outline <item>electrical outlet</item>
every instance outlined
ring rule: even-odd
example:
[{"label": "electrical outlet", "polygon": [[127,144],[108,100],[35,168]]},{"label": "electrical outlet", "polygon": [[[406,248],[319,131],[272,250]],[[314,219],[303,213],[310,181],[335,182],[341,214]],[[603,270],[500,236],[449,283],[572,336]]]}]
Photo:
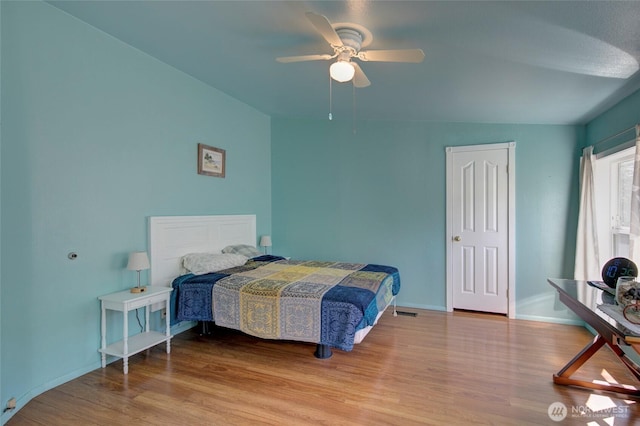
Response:
[{"label": "electrical outlet", "polygon": [[7,402],[6,409],[8,410],[12,410],[16,408],[16,399],[17,398],[13,397]]}]

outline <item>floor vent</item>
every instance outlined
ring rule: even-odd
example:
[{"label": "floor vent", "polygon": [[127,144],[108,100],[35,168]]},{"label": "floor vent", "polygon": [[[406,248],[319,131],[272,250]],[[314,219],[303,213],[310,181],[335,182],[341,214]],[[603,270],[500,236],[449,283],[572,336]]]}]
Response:
[{"label": "floor vent", "polygon": [[415,317],[417,316],[417,313],[413,312],[410,312],[397,310],[396,313],[399,315]]}]

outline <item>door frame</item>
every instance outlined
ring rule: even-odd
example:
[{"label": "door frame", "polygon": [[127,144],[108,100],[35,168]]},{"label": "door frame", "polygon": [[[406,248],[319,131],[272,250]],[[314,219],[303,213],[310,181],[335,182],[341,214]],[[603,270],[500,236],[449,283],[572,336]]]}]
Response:
[{"label": "door frame", "polygon": [[459,152],[497,150],[508,149],[507,184],[508,210],[507,214],[508,228],[508,286],[507,290],[508,306],[508,318],[515,318],[515,224],[515,151],[516,143],[512,141],[504,143],[487,144],[463,146],[446,147],[446,267],[446,312],[453,312],[453,266],[452,262],[453,238],[453,222],[452,218],[453,210],[453,154]]}]

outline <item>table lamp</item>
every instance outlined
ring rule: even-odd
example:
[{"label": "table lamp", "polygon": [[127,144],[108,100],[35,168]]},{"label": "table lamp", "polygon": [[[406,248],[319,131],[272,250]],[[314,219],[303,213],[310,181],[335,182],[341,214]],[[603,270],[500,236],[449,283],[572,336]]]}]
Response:
[{"label": "table lamp", "polygon": [[267,235],[263,236],[262,236],[260,240],[260,246],[264,247],[264,251],[266,255],[267,253],[267,247],[271,247],[272,245],[271,237]]},{"label": "table lamp", "polygon": [[150,268],[150,263],[146,251],[130,252],[127,267],[128,270],[133,270],[137,271],[137,287],[130,288],[131,293],[141,293],[146,291],[146,287],[140,287],[140,270],[146,270]]}]

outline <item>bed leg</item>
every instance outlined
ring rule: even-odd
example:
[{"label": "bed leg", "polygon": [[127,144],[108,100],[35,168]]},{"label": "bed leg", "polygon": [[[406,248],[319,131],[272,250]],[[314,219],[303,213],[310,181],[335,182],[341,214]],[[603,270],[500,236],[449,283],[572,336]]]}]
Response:
[{"label": "bed leg", "polygon": [[328,345],[317,344],[316,350],[314,354],[315,357],[321,359],[326,359],[331,357],[332,356],[332,352],[330,346]]},{"label": "bed leg", "polygon": [[209,321],[199,321],[200,327],[200,335],[202,336],[209,335],[211,334],[210,327],[211,322]]},{"label": "bed leg", "polygon": [[394,307],[393,312],[393,316],[396,317],[399,315],[397,313],[396,296],[394,296],[393,301]]}]

